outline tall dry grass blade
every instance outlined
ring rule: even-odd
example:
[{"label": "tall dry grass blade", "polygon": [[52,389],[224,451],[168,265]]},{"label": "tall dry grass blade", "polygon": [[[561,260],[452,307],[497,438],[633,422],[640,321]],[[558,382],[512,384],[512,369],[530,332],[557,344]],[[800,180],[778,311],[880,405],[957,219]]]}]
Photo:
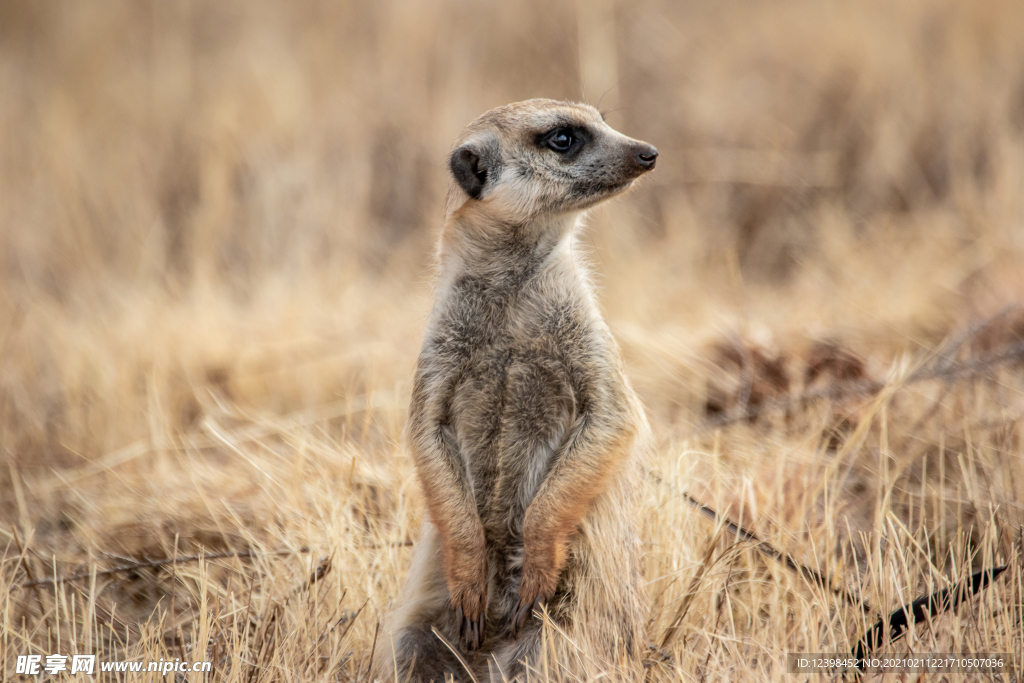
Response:
[{"label": "tall dry grass blade", "polygon": [[453,654],[462,666],[473,683],[478,683],[478,682],[471,668],[468,663],[458,650],[453,644],[438,631],[436,627],[432,626],[431,629],[433,633]]}]

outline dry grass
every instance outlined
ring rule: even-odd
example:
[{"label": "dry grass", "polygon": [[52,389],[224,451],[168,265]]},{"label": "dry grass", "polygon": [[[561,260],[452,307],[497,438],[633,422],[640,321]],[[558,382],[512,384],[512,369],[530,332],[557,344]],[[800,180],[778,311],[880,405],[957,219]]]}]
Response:
[{"label": "dry grass", "polygon": [[[93,652],[113,658],[213,660],[215,680],[364,680],[379,620],[398,590],[423,508],[401,436],[414,360],[430,299],[430,246],[440,219],[446,146],[470,118],[494,105],[535,96],[603,100],[613,126],[660,147],[659,169],[640,190],[593,213],[590,236],[605,308],[661,441],[646,504],[653,680],[786,680],[785,652],[845,652],[881,614],[993,562],[1012,565],[995,586],[887,650],[1021,652],[1024,365],[1012,360],[961,372],[957,363],[1021,343],[1024,331],[1024,205],[1024,5],[1010,1],[672,2],[668,0],[492,3],[174,1],[77,3],[0,1],[0,407],[0,671],[11,676],[16,654]],[[687,505],[685,490],[868,603],[864,612],[772,561]],[[25,587],[25,582],[85,573],[89,578]],[[840,382],[861,382],[871,390],[834,394]]]}]

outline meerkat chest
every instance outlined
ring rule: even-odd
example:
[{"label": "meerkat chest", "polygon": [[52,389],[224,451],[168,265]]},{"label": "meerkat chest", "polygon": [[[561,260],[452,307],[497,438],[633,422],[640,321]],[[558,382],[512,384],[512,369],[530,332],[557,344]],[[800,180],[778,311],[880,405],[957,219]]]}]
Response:
[{"label": "meerkat chest", "polygon": [[454,384],[452,411],[453,423],[468,452],[494,460],[517,459],[511,451],[525,442],[550,442],[559,438],[572,414],[576,400],[576,382],[565,354],[571,351],[544,320],[543,307],[533,304],[530,311],[508,311],[503,319],[492,320],[487,330],[464,328],[469,337],[460,344],[466,352]]},{"label": "meerkat chest", "polygon": [[526,507],[543,479],[578,410],[581,392],[589,378],[585,369],[587,356],[594,352],[595,342],[586,307],[568,293],[539,284],[536,288],[519,291],[503,299],[498,296],[500,292],[472,290],[455,303],[459,305],[448,312],[442,336],[447,350],[440,355],[454,360],[449,424],[471,477],[479,508],[485,519],[493,509],[496,518]]}]

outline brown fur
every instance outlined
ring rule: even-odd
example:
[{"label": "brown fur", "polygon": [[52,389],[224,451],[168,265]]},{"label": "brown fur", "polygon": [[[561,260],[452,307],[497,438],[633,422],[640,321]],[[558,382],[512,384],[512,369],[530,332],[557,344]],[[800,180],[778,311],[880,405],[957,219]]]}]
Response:
[{"label": "brown fur", "polygon": [[429,512],[399,608],[391,617],[375,665],[375,678],[387,680],[469,680],[468,667],[478,681],[524,678],[526,671],[561,679],[639,679],[646,613],[637,513],[643,456],[651,440],[645,415],[624,374],[618,348],[598,310],[585,266],[572,248],[573,234],[587,208],[627,189],[638,176],[654,167],[655,149],[611,130],[592,106],[533,99],[492,110],[473,122],[461,136],[451,156],[452,181],[439,253],[440,264],[435,303],[416,372],[409,422],[410,444]]}]

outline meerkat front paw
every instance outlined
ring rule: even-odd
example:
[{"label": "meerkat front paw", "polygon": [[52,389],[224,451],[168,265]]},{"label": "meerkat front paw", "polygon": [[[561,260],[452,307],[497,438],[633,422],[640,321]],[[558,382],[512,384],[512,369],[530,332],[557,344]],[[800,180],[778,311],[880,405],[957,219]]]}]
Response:
[{"label": "meerkat front paw", "polygon": [[459,639],[467,650],[472,651],[478,649],[483,641],[487,598],[487,573],[486,552],[484,542],[477,547],[462,550],[453,554],[448,573],[448,583],[451,603],[455,613],[458,625]]},{"label": "meerkat front paw", "polygon": [[453,593],[452,602],[456,615],[456,620],[459,626],[459,640],[467,650],[473,651],[479,648],[484,638],[486,603],[486,583],[479,590],[467,589],[458,597]]},{"label": "meerkat front paw", "polygon": [[537,607],[547,602],[553,595],[558,583],[562,563],[558,562],[557,552],[531,553],[528,548],[525,558],[519,592],[520,602],[512,614],[512,636],[518,637],[530,616]]}]

